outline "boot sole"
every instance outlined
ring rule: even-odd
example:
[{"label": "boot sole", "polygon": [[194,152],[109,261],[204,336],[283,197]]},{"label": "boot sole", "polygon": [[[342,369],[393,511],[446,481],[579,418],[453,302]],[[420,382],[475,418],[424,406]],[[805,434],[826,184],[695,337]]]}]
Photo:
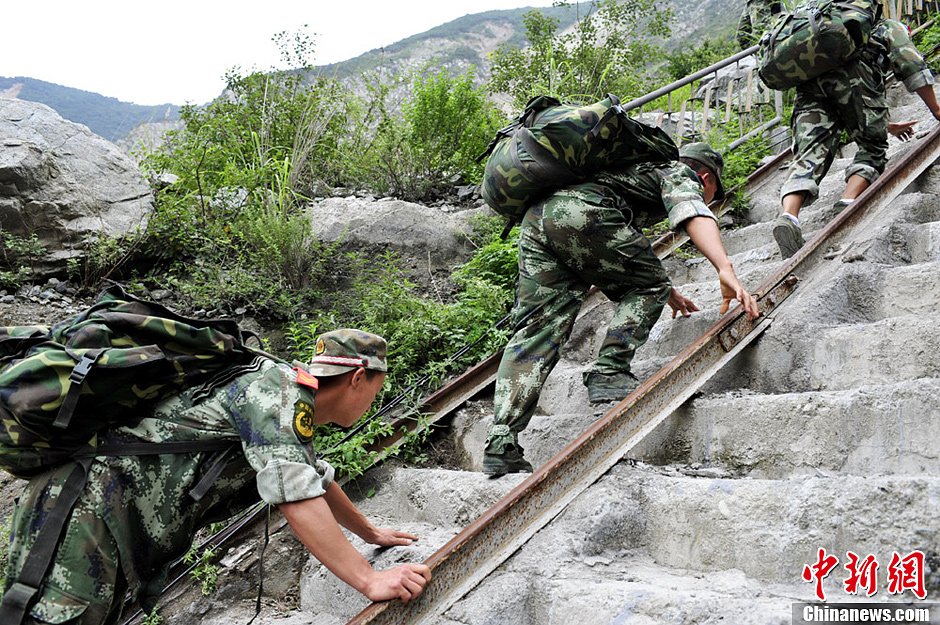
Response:
[{"label": "boot sole", "polygon": [[802,235],[794,232],[795,226],[781,224],[774,226],[773,231],[774,238],[780,250],[783,259],[790,258],[802,248],[805,242]]}]

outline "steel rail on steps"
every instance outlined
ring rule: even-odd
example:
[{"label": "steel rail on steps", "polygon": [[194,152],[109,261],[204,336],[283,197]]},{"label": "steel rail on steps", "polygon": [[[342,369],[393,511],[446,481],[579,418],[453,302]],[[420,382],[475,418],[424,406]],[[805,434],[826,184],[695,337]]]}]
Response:
[{"label": "steel rail on steps", "polygon": [[[444,418],[478,393],[485,389],[494,382],[502,353],[502,349],[472,367],[438,390],[424,399],[417,411],[428,416],[423,426],[432,426]],[[373,451],[387,450],[382,453],[387,455],[388,451],[409,432],[414,431],[423,425],[412,417],[402,417],[391,422],[394,432],[390,435],[377,440],[368,450]],[[779,154],[757,169],[748,178],[744,186],[750,187],[761,185],[780,168],[790,155],[788,151]],[[653,249],[658,258],[663,259],[689,240],[686,233],[669,232],[656,239],[652,244]],[[716,212],[719,217],[732,209],[731,202],[724,202]]]},{"label": "steel rail on steps", "polygon": [[[427,420],[423,422],[413,417],[403,417],[392,421],[393,433],[374,442],[367,450],[378,453],[373,464],[377,463],[389,455],[403,440],[408,433],[427,427],[431,427],[445,418],[467,401],[494,382],[502,352],[500,351],[483,360],[423,400],[417,411],[427,415]],[[754,52],[758,46],[752,47],[648,95],[627,103],[625,109],[632,110],[693,81],[732,64]],[[204,546],[217,548],[255,524],[263,517],[265,506],[258,505],[248,510],[241,519],[208,539]],[[661,260],[689,240],[684,233],[671,232],[663,235],[653,242],[654,251]],[[791,154],[787,150],[780,153],[749,176],[746,183],[748,187],[758,185],[775,172]],[[198,565],[193,564],[177,574],[164,590],[166,593]],[[719,217],[730,210],[730,204],[726,202],[715,212]],[[128,625],[143,613],[139,611],[123,621],[124,625]],[[920,26],[915,32],[922,30],[930,25],[931,21]],[[857,207],[862,199],[867,197],[867,192],[856,203]],[[935,55],[940,44],[930,52]],[[284,522],[279,520],[278,525],[282,526]],[[888,173],[878,180],[884,180]],[[774,120],[764,125],[769,126]]]},{"label": "steel rail on steps", "polygon": [[772,314],[798,283],[797,271],[804,274],[821,267],[833,246],[845,244],[861,221],[886,206],[940,157],[940,125],[889,166],[885,173],[755,290],[762,316],[751,323],[740,306],[717,321],[708,331],[583,433],[425,561],[435,576],[420,597],[408,603],[394,602],[373,603],[349,621],[347,625],[419,625],[437,617],[477,585],[578,496],[624,457],[631,449],[771,324]]},{"label": "steel rail on steps", "polygon": [[[410,416],[398,417],[391,422],[392,433],[377,439],[365,449],[376,454],[372,462],[373,467],[393,453],[396,447],[403,443],[407,435],[431,428],[443,421],[462,405],[494,383],[502,354],[501,349],[470,368],[422,400],[416,411],[425,417],[421,419]],[[266,506],[257,503],[239,519],[205,540],[199,551],[219,548],[229,541],[237,538],[264,519]],[[685,233],[670,232],[661,236],[653,242],[653,251],[662,260],[690,239]],[[744,184],[748,187],[758,186],[768,179],[790,155],[788,150],[779,154],[752,173]],[[167,593],[184,580],[200,563],[196,562],[187,565],[174,567],[163,592]],[[143,615],[142,611],[137,610],[122,621],[122,625],[129,625]],[[724,202],[716,212],[720,217],[731,209],[730,202]],[[286,524],[279,514],[271,531],[278,531]],[[598,291],[592,288],[592,293],[596,295]]]}]

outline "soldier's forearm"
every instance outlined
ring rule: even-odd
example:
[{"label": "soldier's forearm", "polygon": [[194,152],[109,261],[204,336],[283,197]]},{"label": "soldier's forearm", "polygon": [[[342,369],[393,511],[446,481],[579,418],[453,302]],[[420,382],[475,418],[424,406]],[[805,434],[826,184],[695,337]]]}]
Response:
[{"label": "soldier's forearm", "polygon": [[722,242],[717,224],[712,218],[699,216],[691,218],[683,224],[691,240],[718,272],[732,265]]},{"label": "soldier's forearm", "polygon": [[324,496],[295,502],[280,504],[279,509],[287,520],[296,536],[314,556],[336,576],[363,594],[375,572],[369,563],[351,544],[341,530]]},{"label": "soldier's forearm", "polygon": [[919,88],[915,91],[936,119],[940,119],[940,108],[933,85],[926,85]]},{"label": "soldier's forearm", "polygon": [[327,489],[324,497],[333,515],[338,523],[364,540],[372,542],[376,528],[351,501],[338,484],[332,483]]}]

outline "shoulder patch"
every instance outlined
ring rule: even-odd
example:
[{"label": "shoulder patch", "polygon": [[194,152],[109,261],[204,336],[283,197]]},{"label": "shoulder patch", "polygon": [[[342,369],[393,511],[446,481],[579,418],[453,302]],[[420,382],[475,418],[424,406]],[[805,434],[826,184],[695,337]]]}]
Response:
[{"label": "shoulder patch", "polygon": [[294,405],[293,430],[299,441],[303,443],[306,443],[312,440],[314,429],[314,409],[311,404],[303,400],[298,400]]},{"label": "shoulder patch", "polygon": [[296,372],[296,380],[297,384],[308,387],[314,390],[318,390],[318,379],[307,371],[296,366],[293,370]]}]

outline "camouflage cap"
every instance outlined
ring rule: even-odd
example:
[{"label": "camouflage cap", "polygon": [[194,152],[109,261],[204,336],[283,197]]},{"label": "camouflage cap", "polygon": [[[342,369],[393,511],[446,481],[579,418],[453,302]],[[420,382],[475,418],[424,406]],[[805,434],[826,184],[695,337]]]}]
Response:
[{"label": "camouflage cap", "polygon": [[387,371],[386,357],[387,347],[385,339],[377,335],[354,329],[339,329],[319,335],[317,340],[314,355],[310,362],[309,370],[313,375],[322,377],[342,374],[360,367],[383,372]]},{"label": "camouflage cap", "polygon": [[725,192],[721,181],[721,177],[724,165],[723,158],[720,153],[715,150],[705,142],[695,142],[684,145],[680,148],[679,153],[680,158],[687,158],[702,164],[709,169],[715,174],[717,185],[717,191],[713,200],[722,200],[725,196]]}]

